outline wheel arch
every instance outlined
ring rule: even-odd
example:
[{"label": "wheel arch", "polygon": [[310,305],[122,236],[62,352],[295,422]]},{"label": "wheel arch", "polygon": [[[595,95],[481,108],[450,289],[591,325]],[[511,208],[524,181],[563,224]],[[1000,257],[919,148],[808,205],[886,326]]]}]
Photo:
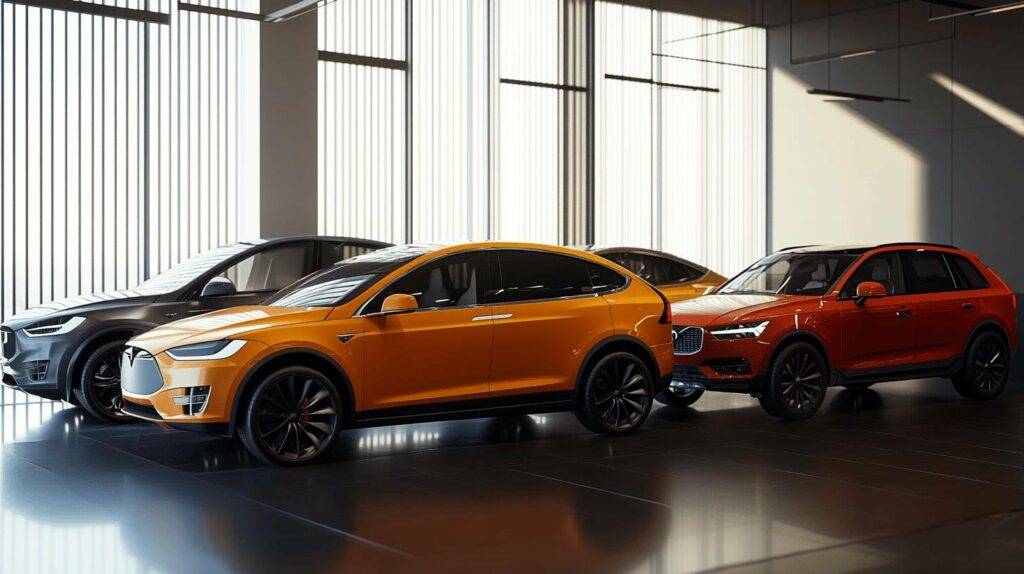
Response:
[{"label": "wheel arch", "polygon": [[657,361],[652,351],[641,339],[628,335],[615,335],[601,340],[593,346],[584,358],[579,367],[573,392],[573,404],[577,406],[581,396],[578,391],[583,383],[584,377],[591,365],[604,356],[613,352],[622,351],[631,352],[639,356],[655,379],[652,383],[657,384],[657,379],[661,376]]},{"label": "wheel arch", "polygon": [[1004,326],[995,320],[991,319],[984,319],[977,324],[972,330],[966,340],[963,350],[965,357],[975,339],[983,333],[988,332],[993,332],[1000,336],[1011,354],[1015,350],[1011,347],[1009,336]]},{"label": "wheel arch", "polygon": [[77,379],[86,360],[90,353],[98,347],[109,342],[122,339],[127,340],[157,326],[143,323],[123,323],[105,327],[89,335],[80,342],[61,371],[64,376],[64,380],[57,383],[62,387],[61,391],[66,401],[71,401]]},{"label": "wheel arch", "polygon": [[276,352],[264,358],[251,368],[242,380],[233,400],[228,427],[228,435],[233,437],[246,399],[255,388],[260,376],[287,366],[302,366],[314,369],[325,375],[338,391],[345,403],[343,424],[353,421],[355,412],[355,398],[351,381],[343,368],[327,355],[317,350],[306,348],[293,348]]},{"label": "wheel arch", "polygon": [[765,364],[763,375],[767,381],[776,360],[783,350],[792,344],[801,342],[809,344],[817,349],[825,360],[830,376],[829,385],[834,374],[833,363],[827,347],[818,335],[811,331],[802,329],[797,329],[789,332],[782,336],[773,346],[769,355],[769,359]]}]

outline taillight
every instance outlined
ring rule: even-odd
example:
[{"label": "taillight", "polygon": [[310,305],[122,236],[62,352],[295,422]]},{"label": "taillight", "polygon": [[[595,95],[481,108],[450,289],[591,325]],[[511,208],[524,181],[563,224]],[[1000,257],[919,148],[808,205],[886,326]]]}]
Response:
[{"label": "taillight", "polygon": [[659,324],[671,324],[672,320],[672,314],[671,303],[665,295],[658,290],[656,288],[655,290],[663,302],[663,312],[659,320]]}]

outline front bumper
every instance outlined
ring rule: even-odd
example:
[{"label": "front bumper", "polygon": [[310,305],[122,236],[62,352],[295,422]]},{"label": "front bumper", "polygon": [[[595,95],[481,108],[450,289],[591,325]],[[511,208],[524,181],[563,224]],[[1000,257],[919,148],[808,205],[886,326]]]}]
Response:
[{"label": "front bumper", "polygon": [[[151,357],[136,358],[132,361],[122,360],[122,393],[125,403],[123,410],[125,414],[144,420],[166,424],[173,427],[217,434],[226,434],[231,418],[234,401],[243,378],[251,369],[266,348],[261,342],[250,341],[231,358],[206,361],[176,361],[163,352]],[[209,387],[209,393],[201,409],[193,409],[182,403],[195,387]]]},{"label": "front bumper", "polygon": [[755,394],[762,390],[766,363],[771,350],[771,345],[759,338],[719,340],[707,332],[703,332],[703,339],[698,351],[691,354],[675,354],[671,387],[676,388],[699,389],[714,391]]},{"label": "front bumper", "polygon": [[53,400],[66,399],[65,369],[79,343],[77,338],[71,339],[72,335],[61,335],[34,337],[29,337],[21,331],[3,327],[2,334],[5,340],[0,355],[0,367],[3,385],[17,388],[29,394]]}]

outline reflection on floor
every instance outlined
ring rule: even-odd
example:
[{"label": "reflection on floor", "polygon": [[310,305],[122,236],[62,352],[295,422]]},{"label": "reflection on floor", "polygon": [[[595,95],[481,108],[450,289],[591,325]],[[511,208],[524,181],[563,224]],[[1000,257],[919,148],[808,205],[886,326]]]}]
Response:
[{"label": "reflection on floor", "polygon": [[[823,413],[807,423],[778,423],[767,419],[749,396],[707,395],[691,410],[656,409],[643,433],[612,440],[588,434],[567,414],[397,426],[346,432],[328,463],[302,469],[265,468],[253,463],[232,441],[144,425],[111,426],[91,423],[78,408],[29,415],[36,427],[11,434],[0,458],[0,567],[1,571],[248,572],[300,567],[305,571],[674,572],[719,568],[753,571],[991,570],[1017,568],[1024,553],[1024,389],[1019,386],[997,401],[978,403],[961,400],[944,380],[884,384],[865,391],[832,390]],[[0,427],[20,428],[16,411],[4,408]]]}]

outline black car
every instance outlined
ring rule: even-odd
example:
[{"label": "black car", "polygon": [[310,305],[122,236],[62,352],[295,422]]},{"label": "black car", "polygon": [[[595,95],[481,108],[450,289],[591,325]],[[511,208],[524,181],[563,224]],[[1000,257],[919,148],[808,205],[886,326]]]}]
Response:
[{"label": "black car", "polygon": [[381,242],[343,237],[303,236],[234,243],[199,254],[150,279],[133,289],[72,297],[31,308],[12,317],[0,326],[2,349],[0,356],[4,384],[47,399],[62,400],[81,405],[94,416],[109,421],[131,420],[120,412],[120,351],[125,341],[160,324],[218,309],[258,303],[282,288],[313,272],[350,257],[389,246]]}]

